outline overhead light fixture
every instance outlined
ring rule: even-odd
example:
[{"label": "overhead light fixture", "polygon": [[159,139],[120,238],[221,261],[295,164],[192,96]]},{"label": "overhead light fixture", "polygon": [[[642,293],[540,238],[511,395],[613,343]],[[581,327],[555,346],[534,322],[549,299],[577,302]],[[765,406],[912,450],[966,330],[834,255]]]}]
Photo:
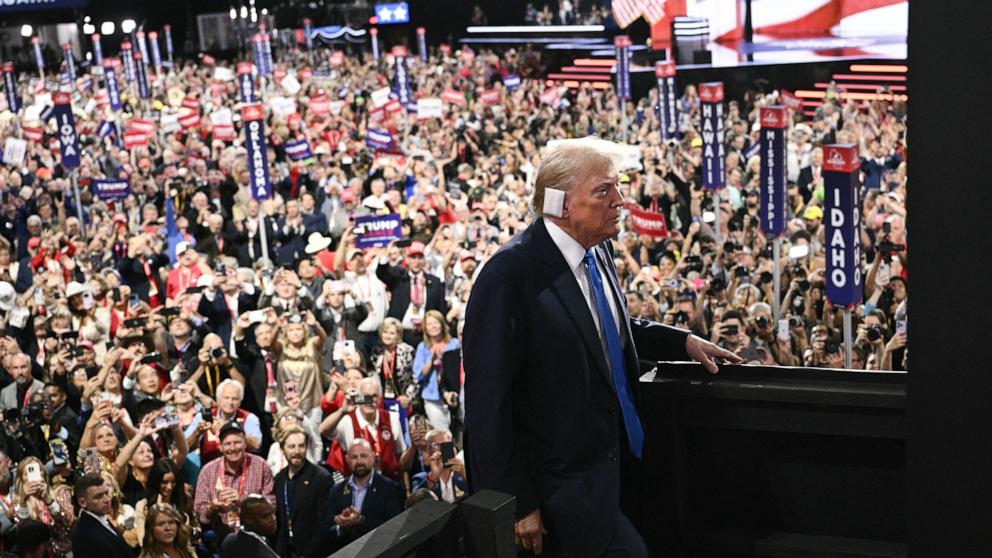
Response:
[{"label": "overhead light fixture", "polygon": [[115,26],[114,22],[110,21],[106,21],[101,24],[101,35],[112,35],[115,31]]},{"label": "overhead light fixture", "polygon": [[241,6],[240,11],[240,17],[243,19],[247,19],[248,15],[248,8],[245,6]]},{"label": "overhead light fixture", "polygon": [[233,6],[230,10],[229,14],[230,18],[233,22],[237,17],[237,11]]},{"label": "overhead light fixture", "polygon": [[131,19],[124,19],[121,24],[121,28],[122,32],[126,34],[129,33],[135,29],[136,25],[135,21]]},{"label": "overhead light fixture", "polygon": [[89,23],[91,21],[91,17],[89,16],[85,16],[84,19],[84,23]]},{"label": "overhead light fixture", "polygon": [[267,16],[268,14],[268,10],[264,8],[261,11],[261,15],[263,16]]},{"label": "overhead light fixture", "polygon": [[33,29],[31,25],[26,24],[21,27],[21,36],[26,38],[32,36],[33,32]]},{"label": "overhead light fixture", "polygon": [[83,28],[83,33],[86,35],[91,35],[95,33],[97,28],[93,25],[89,23],[84,23]]}]

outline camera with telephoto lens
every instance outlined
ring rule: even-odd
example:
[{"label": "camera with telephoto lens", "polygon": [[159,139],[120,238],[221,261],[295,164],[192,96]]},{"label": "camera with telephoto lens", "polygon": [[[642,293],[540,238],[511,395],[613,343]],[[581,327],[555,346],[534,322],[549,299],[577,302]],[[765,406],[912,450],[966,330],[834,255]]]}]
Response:
[{"label": "camera with telephoto lens", "polygon": [[711,279],[709,283],[709,290],[714,293],[718,293],[722,291],[726,288],[726,283],[722,276],[718,276]]},{"label": "camera with telephoto lens", "polygon": [[764,330],[769,328],[771,322],[767,316],[758,316],[755,320],[755,324],[759,330]]},{"label": "camera with telephoto lens", "polygon": [[225,351],[223,347],[216,347],[210,350],[210,354],[213,359],[220,359],[225,355]]},{"label": "camera with telephoto lens", "polygon": [[44,408],[44,404],[39,402],[31,402],[26,407],[26,411],[23,417],[24,426],[28,428],[36,426],[45,420],[43,414]]}]

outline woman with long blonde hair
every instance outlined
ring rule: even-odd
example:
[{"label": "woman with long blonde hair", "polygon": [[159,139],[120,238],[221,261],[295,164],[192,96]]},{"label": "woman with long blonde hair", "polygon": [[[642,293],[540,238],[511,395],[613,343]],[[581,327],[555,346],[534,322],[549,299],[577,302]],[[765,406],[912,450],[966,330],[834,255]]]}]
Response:
[{"label": "woman with long blonde hair", "polygon": [[[293,406],[308,411],[315,409],[319,413],[319,402],[324,390],[324,381],[320,366],[320,360],[326,337],[324,330],[311,312],[285,316],[281,329],[281,343],[282,349],[279,355],[278,367],[279,383],[281,395],[280,403],[286,406],[293,397],[299,397],[299,403]],[[315,335],[311,333],[311,329],[315,330]]]},{"label": "woman with long blonde hair", "polygon": [[48,545],[54,556],[61,556],[68,554],[71,550],[71,533],[75,515],[73,505],[71,488],[64,484],[51,487],[44,465],[38,458],[31,456],[23,458],[17,467],[14,479],[14,508],[15,516],[18,521],[32,519],[48,525],[52,530],[53,536]]},{"label": "woman with long blonde hair", "polygon": [[159,503],[149,506],[145,522],[140,558],[193,558],[195,553],[190,541],[189,528],[179,514],[171,505]]}]

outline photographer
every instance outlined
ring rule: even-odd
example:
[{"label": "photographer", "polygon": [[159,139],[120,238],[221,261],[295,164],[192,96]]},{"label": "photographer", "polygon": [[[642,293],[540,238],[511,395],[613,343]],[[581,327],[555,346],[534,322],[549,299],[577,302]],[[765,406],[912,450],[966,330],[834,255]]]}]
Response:
[{"label": "photographer", "polygon": [[[246,380],[239,370],[235,366],[224,346],[222,339],[219,335],[211,333],[204,338],[203,344],[197,352],[197,356],[188,363],[195,371],[187,378],[179,378],[181,383],[189,382],[196,385],[199,391],[209,397],[217,399],[218,395],[217,389],[224,380],[233,379],[244,385]],[[189,370],[184,367],[181,371]]]},{"label": "photographer", "polygon": [[235,260],[225,257],[215,265],[213,285],[204,289],[196,312],[204,317],[210,324],[212,330],[220,336],[224,347],[232,347],[231,339],[233,326],[233,316],[256,309],[254,297],[244,292],[239,278]]},{"label": "photographer", "polygon": [[736,351],[742,347],[746,347],[750,340],[744,328],[740,314],[736,310],[731,310],[724,313],[721,321],[714,327],[711,341],[722,348],[732,351]]}]

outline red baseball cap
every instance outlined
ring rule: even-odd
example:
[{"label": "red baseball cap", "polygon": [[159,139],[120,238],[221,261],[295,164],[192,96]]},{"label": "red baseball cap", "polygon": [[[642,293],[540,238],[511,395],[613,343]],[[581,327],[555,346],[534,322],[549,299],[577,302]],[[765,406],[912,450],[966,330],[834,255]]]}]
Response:
[{"label": "red baseball cap", "polygon": [[425,246],[423,242],[415,241],[408,247],[406,252],[407,256],[412,256],[417,254],[424,255]]}]

